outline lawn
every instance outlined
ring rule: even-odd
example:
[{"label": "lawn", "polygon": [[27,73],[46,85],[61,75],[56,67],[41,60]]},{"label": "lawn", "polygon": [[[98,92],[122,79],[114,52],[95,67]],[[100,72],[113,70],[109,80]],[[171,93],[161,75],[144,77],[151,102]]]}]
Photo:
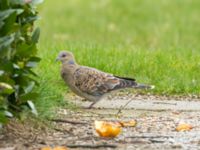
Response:
[{"label": "lawn", "polygon": [[64,49],[72,51],[80,64],[97,68],[107,72],[122,76],[133,77],[142,83],[152,84],[156,86],[155,90],[151,91],[152,94],[184,95],[191,94],[199,95],[200,89],[200,30],[200,0],[158,0],[154,1],[144,0],[62,0],[54,1],[46,0],[39,8],[40,15],[42,18],[38,23],[41,29],[41,36],[39,44],[39,55],[43,58],[35,71],[39,74],[41,86],[37,90],[42,94],[36,103],[39,109],[45,107],[48,109],[58,104],[65,104],[62,100],[63,95],[66,93],[67,89],[59,74],[60,64],[54,61],[59,51]]}]

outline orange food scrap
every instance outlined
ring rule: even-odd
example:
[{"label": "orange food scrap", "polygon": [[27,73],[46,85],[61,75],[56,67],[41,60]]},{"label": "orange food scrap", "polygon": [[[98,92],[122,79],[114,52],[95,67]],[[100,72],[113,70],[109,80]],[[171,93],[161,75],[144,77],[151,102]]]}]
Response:
[{"label": "orange food scrap", "polygon": [[137,122],[134,120],[130,120],[132,121],[122,121],[118,123],[120,123],[122,127],[132,127],[136,126]]},{"label": "orange food scrap", "polygon": [[105,137],[110,137],[112,138],[117,136],[121,131],[121,125],[119,123],[115,122],[98,121],[97,121],[94,122],[95,126],[95,129],[98,134],[100,135],[98,136]]},{"label": "orange food scrap", "polygon": [[59,147],[54,147],[54,149],[52,150],[69,150],[69,149],[63,146],[64,147],[61,146],[57,146]]},{"label": "orange food scrap", "polygon": [[58,146],[53,148],[49,147],[44,147],[40,149],[42,150],[69,150],[69,149],[63,146]]},{"label": "orange food scrap", "polygon": [[52,150],[52,148],[50,147],[45,147],[41,148],[41,150]]},{"label": "orange food scrap", "polygon": [[189,124],[187,124],[183,123],[185,124],[180,124],[176,127],[176,131],[188,131],[192,129],[193,127]]}]

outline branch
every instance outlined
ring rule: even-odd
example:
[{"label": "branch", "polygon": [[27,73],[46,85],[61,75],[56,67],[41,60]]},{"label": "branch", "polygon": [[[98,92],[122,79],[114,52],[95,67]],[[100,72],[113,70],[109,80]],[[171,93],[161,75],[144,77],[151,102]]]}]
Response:
[{"label": "branch", "polygon": [[64,123],[77,124],[87,124],[89,123],[78,121],[69,120],[57,119],[52,119],[49,121],[58,122]]},{"label": "branch", "polygon": [[145,136],[129,136],[126,138],[155,138],[153,139],[158,138],[172,138],[173,136],[159,135],[155,136],[157,135],[153,136],[147,136],[143,135]]},{"label": "branch", "polygon": [[66,147],[73,148],[94,148],[92,149],[101,148],[116,148],[117,146],[118,145],[110,144],[104,144],[92,145],[86,144],[82,145],[78,144],[79,145],[74,144],[65,145],[68,146]]}]

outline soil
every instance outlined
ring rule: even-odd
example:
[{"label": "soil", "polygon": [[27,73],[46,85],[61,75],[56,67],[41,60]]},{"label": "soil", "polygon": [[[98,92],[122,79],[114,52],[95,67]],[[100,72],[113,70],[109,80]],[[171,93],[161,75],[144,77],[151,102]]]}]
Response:
[{"label": "soil", "polygon": [[[49,121],[48,125],[36,123],[33,121],[20,122],[13,119],[7,126],[5,126],[0,136],[0,150],[33,150],[40,149],[47,146],[55,147],[56,146],[65,146],[69,149],[81,150],[84,149],[88,150],[92,149],[105,150],[110,150],[115,149],[119,150],[148,149],[193,149],[200,149],[200,102],[198,98],[185,97],[180,99],[163,97],[148,96],[124,94],[120,93],[120,94],[111,96],[97,103],[93,109],[83,109],[91,103],[86,101],[81,101],[81,99],[75,96],[71,97],[67,96],[67,98],[72,100],[77,105],[81,108],[74,111],[61,108],[56,111],[58,117],[53,120]],[[128,127],[124,128],[121,134],[114,138],[103,138],[98,136],[94,128],[94,120],[124,121],[137,120],[137,124],[136,127]],[[175,131],[177,124],[186,123],[191,125],[194,127],[189,131],[181,132]]]}]

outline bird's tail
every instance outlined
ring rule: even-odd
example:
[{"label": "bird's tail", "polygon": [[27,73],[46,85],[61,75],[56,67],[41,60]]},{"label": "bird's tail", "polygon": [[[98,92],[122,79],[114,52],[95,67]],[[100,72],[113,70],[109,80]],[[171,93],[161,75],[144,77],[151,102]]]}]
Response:
[{"label": "bird's tail", "polygon": [[136,82],[135,79],[123,77],[115,76],[116,77],[122,80],[120,80],[120,85],[115,88],[117,89],[124,88],[128,88],[143,89],[153,89],[156,87],[153,85],[149,85],[141,84]]},{"label": "bird's tail", "polygon": [[154,89],[156,87],[153,85],[148,85],[137,83],[137,84],[132,86],[133,88],[138,89]]}]

